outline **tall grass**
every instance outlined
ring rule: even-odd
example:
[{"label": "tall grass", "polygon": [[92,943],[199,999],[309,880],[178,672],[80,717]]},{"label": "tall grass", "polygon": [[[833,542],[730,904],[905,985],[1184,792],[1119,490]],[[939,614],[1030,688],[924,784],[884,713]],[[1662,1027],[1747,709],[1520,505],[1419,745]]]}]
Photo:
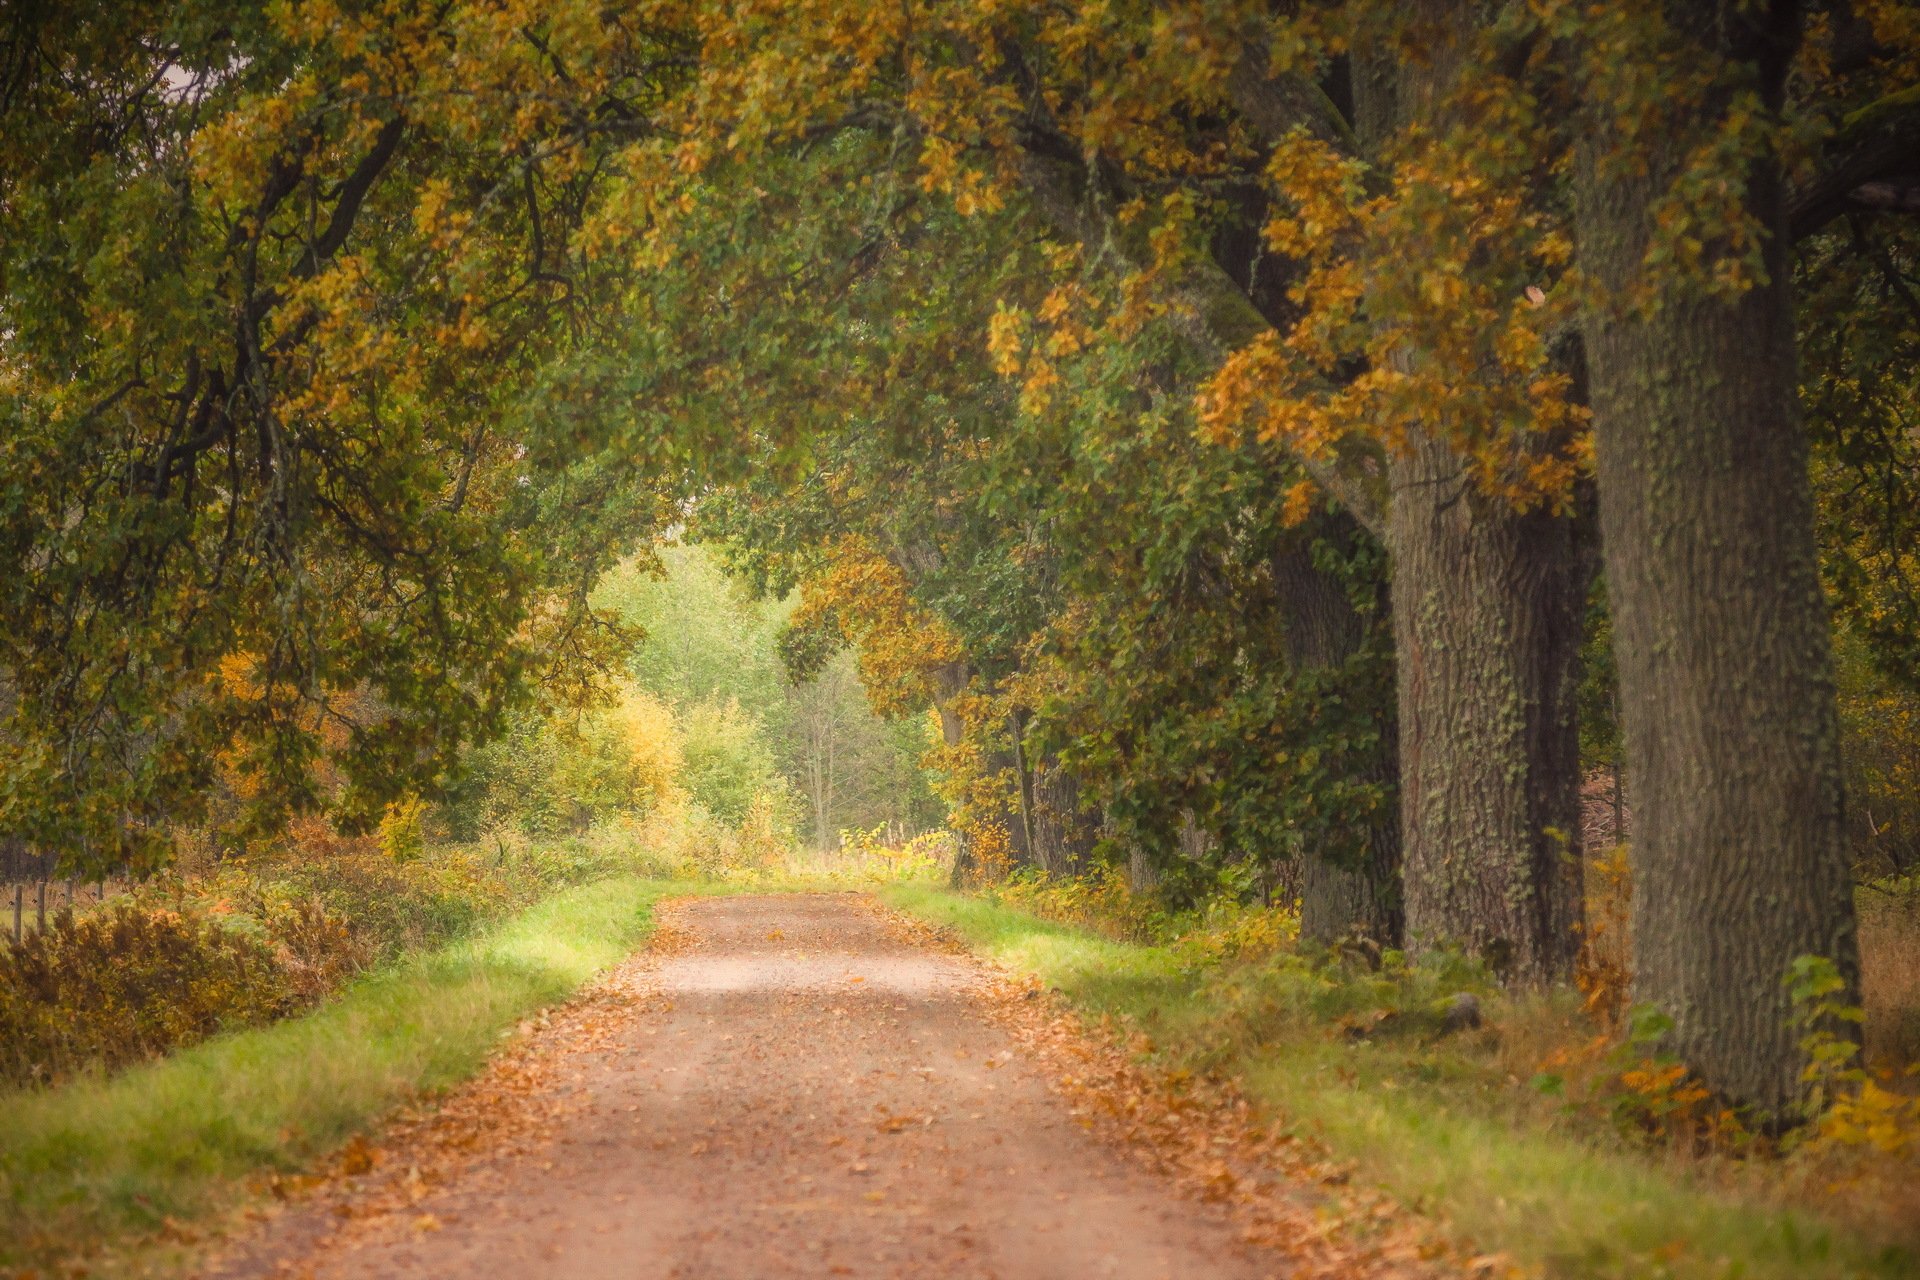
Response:
[{"label": "tall grass", "polygon": [[[1366,1179],[1446,1223],[1484,1250],[1502,1251],[1546,1277],[1621,1280],[1809,1280],[1818,1277],[1877,1278],[1920,1275],[1920,1257],[1892,1240],[1912,1226],[1887,1222],[1886,1237],[1720,1182],[1708,1168],[1607,1143],[1584,1130],[1556,1125],[1548,1108],[1515,1106],[1516,1091],[1498,1068],[1503,1056],[1497,1029],[1455,1046],[1417,1039],[1352,1039],[1336,1031],[1341,1015],[1377,978],[1344,985],[1284,957],[1196,965],[1192,948],[1127,943],[1032,917],[992,902],[915,884],[883,891],[892,904],[955,930],[984,955],[1016,971],[1039,976],[1087,1015],[1111,1015],[1149,1033],[1164,1064],[1226,1072],[1289,1128],[1316,1137]],[[1551,1008],[1506,1007],[1494,1001],[1495,1021],[1511,1014],[1510,1037],[1528,1035],[1527,1020],[1551,1017]],[[1471,982],[1459,974],[1441,985]]]},{"label": "tall grass", "polygon": [[64,1257],[87,1245],[135,1237],[167,1223],[212,1212],[241,1198],[244,1178],[259,1171],[297,1169],[410,1098],[451,1084],[473,1073],[504,1030],[529,1011],[560,999],[632,950],[651,930],[651,907],[667,883],[618,876],[562,892],[482,933],[359,980],[315,1013],[209,1041],[170,1058],[116,1075],[0,1098],[0,1264],[23,1265]]}]

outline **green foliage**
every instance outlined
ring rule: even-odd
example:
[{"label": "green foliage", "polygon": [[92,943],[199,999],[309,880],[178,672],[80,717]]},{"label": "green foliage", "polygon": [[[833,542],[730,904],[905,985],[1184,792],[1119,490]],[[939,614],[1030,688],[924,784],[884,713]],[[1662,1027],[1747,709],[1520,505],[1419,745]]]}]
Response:
[{"label": "green foliage", "polygon": [[515,832],[498,831],[467,845],[431,840],[415,858],[397,862],[366,837],[344,839],[307,825],[279,850],[242,864],[210,868],[189,864],[181,876],[156,883],[140,895],[151,902],[229,911],[237,922],[257,921],[267,935],[279,939],[300,902],[314,902],[351,931],[360,964],[373,966],[444,945],[493,920],[572,885],[617,874],[672,874],[670,861],[641,846],[633,833],[614,825],[580,834],[532,841]]},{"label": "green foliage", "polygon": [[[828,24],[808,5],[669,3],[634,13],[588,0],[388,5],[83,2],[24,7],[0,37],[0,826],[77,865],[159,861],[177,822],[211,822],[226,848],[255,853],[293,816],[325,811],[343,833],[379,829],[385,861],[449,875],[432,830],[493,845],[674,819],[687,862],[718,867],[806,822],[822,847],[848,829],[939,820],[920,768],[926,700],[939,700],[951,796],[1028,797],[1011,827],[1074,826],[1159,863],[1167,906],[1266,900],[1289,862],[1355,863],[1396,819],[1394,685],[1381,528],[1399,450],[1425,439],[1494,501],[1584,504],[1585,453],[1566,354],[1587,255],[1565,233],[1572,138],[1599,120],[1622,145],[1596,159],[1639,174],[1649,132],[1680,127],[1695,160],[1650,198],[1654,274],[1726,293],[1751,285],[1761,239],[1736,178],[1791,137],[1798,184],[1839,140],[1908,120],[1895,30],[1849,61],[1855,15],[1817,7],[1786,105],[1751,101],[1744,62],[1680,68],[1660,10],[1549,3],[1457,11],[1470,91],[1403,94],[1437,107],[1385,140],[1354,99],[1430,34],[1387,7],[855,6]],[[1913,236],[1858,217],[1811,243],[1800,277],[1825,570],[1842,618],[1849,771],[1878,872],[1913,863],[1915,705],[1892,696],[1916,670]],[[844,600],[795,624],[795,597],[847,567],[852,546],[906,582],[894,629],[859,625]],[[381,938],[470,928],[502,895],[453,887],[359,904]],[[1608,613],[1594,602],[1581,700],[1589,761],[1619,762]],[[1070,915],[1118,906],[1112,870],[1077,890],[1016,886]],[[1230,67],[1270,69],[1284,129],[1239,100]],[[1067,814],[1035,815],[1032,781],[1064,777]],[[697,543],[641,543],[706,537],[762,594],[744,592]],[[388,873],[360,861],[340,874],[358,893]],[[1338,600],[1302,598],[1308,569]]]},{"label": "green foliage", "polygon": [[734,701],[719,702],[710,700],[695,704],[685,717],[683,731],[684,768],[681,779],[691,797],[724,822],[738,826],[746,817],[757,796],[778,796],[781,809],[789,811],[798,803],[790,782],[780,773],[760,722]]},{"label": "green foliage", "polygon": [[[688,330],[707,358],[727,360],[740,395],[731,416],[763,425],[765,450],[804,425],[812,445],[800,463],[754,475],[701,503],[696,522],[750,573],[778,586],[824,577],[845,537],[879,550],[906,575],[914,601],[960,637],[968,672],[993,709],[972,725],[986,768],[1010,768],[1004,720],[1016,708],[1029,728],[1029,755],[1060,762],[1119,843],[1148,849],[1190,903],[1218,888],[1220,869],[1178,856],[1178,831],[1197,817],[1217,862],[1268,865],[1298,856],[1352,859],[1395,803],[1390,775],[1377,766],[1391,733],[1392,674],[1381,595],[1384,567],[1377,545],[1325,513],[1294,529],[1283,511],[1298,475],[1274,448],[1221,449],[1195,438],[1194,359],[1171,323],[1053,362],[1053,394],[1041,405],[1021,401],[978,341],[1006,300],[1041,306],[1050,294],[1112,304],[1114,281],[1082,260],[1036,249],[1014,215],[961,218],[916,207],[889,226],[832,221],[878,156],[871,143],[849,136],[805,161],[805,181],[773,186],[779,197],[700,244],[695,268],[761,291],[752,322],[785,337],[709,350],[710,336]],[[1272,565],[1291,552],[1342,581],[1364,629],[1353,654],[1324,667],[1295,661],[1286,648],[1287,594]],[[827,292],[761,286],[783,251],[838,285]],[[856,411],[814,411],[807,398],[821,385],[859,388]],[[808,632],[786,641],[798,668],[821,669],[821,639]],[[864,253],[863,272],[840,281],[837,256]],[[810,359],[795,365],[789,353],[804,334]]]},{"label": "green foliage", "polygon": [[1075,924],[1124,941],[1153,941],[1168,932],[1168,915],[1153,897],[1135,892],[1122,870],[1105,864],[1078,876],[1053,878],[1033,868],[1023,868],[983,890],[986,899],[1042,918]]},{"label": "green foliage", "polygon": [[1864,880],[1907,875],[1920,868],[1920,692],[1906,676],[1890,676],[1872,641],[1851,618],[1843,617],[1835,635],[1835,658],[1844,776],[1848,805],[1848,818],[1856,873]]},{"label": "green foliage", "polygon": [[791,602],[756,598],[743,583],[729,577],[721,563],[702,546],[681,542],[656,547],[657,567],[642,561],[625,562],[598,582],[593,601],[632,630],[639,639],[627,652],[626,664],[636,683],[682,711],[702,703],[732,701],[746,708],[767,711],[781,703],[783,680],[773,649],[792,607]]},{"label": "green foliage", "polygon": [[1612,616],[1607,603],[1604,578],[1596,574],[1586,614],[1580,666],[1581,682],[1577,695],[1582,771],[1600,767],[1624,767],[1624,754],[1619,713]]},{"label": "green foliage", "polygon": [[562,709],[542,714],[530,711],[517,716],[505,737],[472,753],[440,816],[455,839],[474,840],[491,831],[512,830],[531,836],[549,837],[579,833],[615,817],[641,818],[679,792],[684,766],[682,729],[669,707],[630,681],[616,682],[606,703],[581,710]]},{"label": "green foliage", "polygon": [[660,875],[680,869],[670,853],[643,847],[633,831],[606,830],[534,844],[516,836],[465,847],[424,841],[405,857],[394,857],[390,839],[341,838],[309,822],[296,827],[300,839],[244,864],[186,865],[181,873],[151,882],[84,914],[60,913],[49,927],[0,952],[0,1084],[43,1084],[170,1054],[222,1030],[272,1021],[329,998],[353,975],[441,946],[570,885],[642,869]]},{"label": "green foliage", "polygon": [[1882,678],[1910,693],[1920,693],[1920,440],[1912,426],[1920,388],[1920,242],[1909,225],[1883,220],[1873,224],[1857,222],[1816,239],[1798,261],[1796,287],[1803,295],[1799,315],[1803,362],[1802,397],[1813,447],[1813,466],[1823,574],[1843,629]]},{"label": "green foliage", "polygon": [[[605,661],[608,630],[589,621],[583,586],[669,511],[627,452],[605,452],[610,402],[548,402],[553,365],[582,360],[617,309],[626,273],[586,259],[573,236],[612,175],[619,134],[540,96],[575,52],[598,61],[587,92],[647,96],[649,49],[600,41],[546,4],[509,49],[461,6],[336,17],[307,6],[97,1],[14,10],[0,36],[0,298],[0,827],[93,867],[164,859],[168,821],[201,817],[222,769],[239,776],[234,829],[258,836],[293,814],[326,807],[346,829],[370,829],[395,799],[431,793],[464,744],[496,734],[537,683],[576,687]],[[354,36],[363,21],[392,23],[382,38]]]},{"label": "green foliage", "polygon": [[1920,614],[1920,440],[1913,428],[1920,384],[1920,241],[1902,221],[1851,222],[1809,242],[1796,265],[1803,372],[1802,395],[1810,437],[1823,577],[1835,609],[1835,643],[1849,821],[1858,870],[1865,876],[1897,875],[1920,864]]},{"label": "green foliage", "polygon": [[1860,1084],[1867,1078],[1856,1062],[1861,1051],[1857,1026],[1865,1020],[1864,1010],[1847,1002],[1852,986],[1829,958],[1817,956],[1797,956],[1782,979],[1792,1000],[1795,1026],[1801,1033],[1800,1046],[1808,1061],[1801,1077],[1808,1087],[1806,1105],[1810,1119],[1827,1109],[1842,1086]]},{"label": "green foliage", "polygon": [[757,796],[763,796],[781,828],[803,823],[829,842],[842,826],[864,828],[886,822],[923,830],[942,818],[917,761],[926,748],[917,724],[884,722],[869,709],[859,674],[837,646],[822,650],[807,672],[790,673],[781,658],[796,600],[755,596],[744,578],[730,575],[722,558],[700,543],[659,547],[660,572],[638,562],[624,565],[600,583],[594,600],[643,638],[627,657],[633,680],[671,706],[681,735],[683,767],[676,780],[692,800],[726,823],[741,823]]}]

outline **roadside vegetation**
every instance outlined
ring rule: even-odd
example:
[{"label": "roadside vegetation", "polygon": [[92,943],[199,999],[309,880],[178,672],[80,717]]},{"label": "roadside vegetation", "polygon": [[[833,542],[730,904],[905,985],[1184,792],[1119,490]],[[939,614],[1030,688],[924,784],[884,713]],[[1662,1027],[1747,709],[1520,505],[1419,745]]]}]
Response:
[{"label": "roadside vegetation", "polygon": [[869,710],[856,677],[796,684],[784,677],[774,645],[791,605],[757,600],[724,577],[701,548],[665,547],[658,566],[622,565],[600,587],[633,642],[622,672],[586,707],[533,708],[515,718],[504,738],[467,756],[438,802],[395,802],[369,832],[345,836],[323,819],[306,815],[269,834],[249,833],[240,818],[251,792],[243,772],[227,768],[214,782],[207,821],[174,827],[167,862],[105,901],[62,912],[0,951],[0,1085],[42,1085],[167,1054],[219,1031],[260,1024],[314,1007],[352,977],[441,946],[565,888],[623,874],[773,880],[807,874],[896,876],[907,864],[928,868],[949,849],[938,837],[901,856],[890,852],[930,822],[934,802],[918,764],[926,727],[884,723]]},{"label": "roadside vegetation", "polygon": [[[369,832],[351,836],[312,816],[260,836],[232,821],[247,801],[245,777],[230,769],[217,778],[206,822],[176,827],[165,867],[0,946],[0,1268],[59,1264],[110,1247],[159,1257],[282,1175],[297,1174],[395,1111],[468,1077],[515,1022],[568,994],[644,942],[660,894],[870,884],[946,874],[953,837],[905,830],[914,806],[931,803],[913,745],[869,710],[856,680],[797,688],[783,676],[774,647],[786,605],[756,600],[727,580],[699,548],[666,548],[657,566],[624,565],[603,586],[633,640],[623,673],[586,706],[528,710],[500,742],[470,754],[440,801],[395,803]],[[801,783],[824,780],[816,807]]]},{"label": "roadside vegetation", "polygon": [[155,1063],[0,1099],[0,1203],[4,1204],[0,1267],[65,1266],[110,1246],[183,1240],[199,1232],[198,1221],[260,1194],[261,1176],[299,1172],[404,1104],[428,1097],[472,1074],[519,1019],[570,994],[590,977],[628,955],[649,933],[656,897],[690,888],[628,874],[565,890],[472,935],[357,978],[314,1012],[273,1025],[226,1034]]},{"label": "roadside vegetation", "polygon": [[1792,1280],[1799,1277],[1905,1277],[1920,1266],[1920,1208],[1915,1179],[1920,1110],[1902,1097],[1869,1135],[1852,1120],[1814,1125],[1783,1145],[1719,1131],[1646,1027],[1597,1034],[1575,993],[1541,996],[1506,993],[1483,967],[1464,958],[1329,953],[1300,947],[1291,911],[1227,908],[1172,916],[1143,909],[1118,885],[1098,896],[1018,881],[971,894],[908,884],[883,891],[893,905],[954,931],[970,947],[1017,975],[1037,976],[1105,1034],[1116,1036],[1174,1083],[1193,1074],[1229,1079],[1278,1126],[1317,1144],[1352,1177],[1387,1190],[1401,1206],[1529,1274],[1556,1277]]}]

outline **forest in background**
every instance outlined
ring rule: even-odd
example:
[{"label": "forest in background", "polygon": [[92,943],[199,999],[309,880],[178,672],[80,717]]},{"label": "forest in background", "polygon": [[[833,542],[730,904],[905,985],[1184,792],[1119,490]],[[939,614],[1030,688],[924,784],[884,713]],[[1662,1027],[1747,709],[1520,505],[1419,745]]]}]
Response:
[{"label": "forest in background", "polygon": [[928,742],[924,717],[886,722],[872,713],[849,654],[836,653],[798,681],[788,673],[779,648],[795,603],[756,598],[745,585],[729,580],[707,550],[697,545],[668,544],[648,552],[650,563],[624,562],[596,586],[594,604],[638,639],[606,694],[611,705],[529,711],[514,719],[502,738],[477,749],[430,820],[449,839],[471,842],[502,826],[529,837],[578,834],[625,814],[640,814],[676,788],[702,812],[697,818],[736,828],[750,821],[766,825],[780,843],[831,853],[846,833],[883,829],[895,844],[944,825],[944,815],[918,764]]},{"label": "forest in background", "polygon": [[[956,884],[1137,942],[1276,961],[1283,1006],[1295,958],[1344,992],[1375,983],[1405,1035],[1426,1034],[1439,983],[1562,1019],[1486,1090],[1544,1089],[1659,1150],[1860,1159],[1891,1197],[1920,1148],[1920,519],[1917,15],[1911,3],[1158,5],[707,3],[14,3],[0,39],[0,833],[55,879],[209,867],[200,890],[248,858],[303,868],[255,909],[291,973],[323,971],[384,889],[305,906],[311,889],[443,876],[425,896],[467,922],[620,864],[725,871],[846,845],[858,857],[944,827]],[[219,921],[191,926],[208,949],[243,947]]]}]

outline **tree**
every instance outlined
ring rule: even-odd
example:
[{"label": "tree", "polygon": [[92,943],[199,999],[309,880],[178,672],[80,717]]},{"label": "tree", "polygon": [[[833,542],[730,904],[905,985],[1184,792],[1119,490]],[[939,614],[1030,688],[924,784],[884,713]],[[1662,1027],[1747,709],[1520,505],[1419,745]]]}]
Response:
[{"label": "tree", "polygon": [[[1576,183],[1581,257],[1597,288],[1586,318],[1609,591],[1635,821],[1635,994],[1672,1016],[1674,1049],[1712,1086],[1778,1121],[1800,1095],[1802,1056],[1783,979],[1797,956],[1824,956],[1850,981],[1856,965],[1827,612],[1815,551],[1807,443],[1799,408],[1791,262],[1796,204],[1779,150],[1789,70],[1802,43],[1800,5],[1626,5],[1566,23],[1580,52],[1582,141]],[[1841,10],[1826,31],[1835,42],[1853,35]]]},{"label": "tree", "polygon": [[[1405,931],[1415,949],[1466,947],[1522,983],[1566,973],[1579,919],[1577,669],[1594,563],[1595,453],[1626,752],[1639,818],[1641,992],[1675,1018],[1675,1044],[1717,1089],[1777,1115],[1798,1069],[1778,973],[1801,953],[1851,964],[1832,692],[1795,364],[1797,323],[1809,333],[1822,486],[1867,462],[1903,490],[1908,442],[1874,443],[1905,384],[1835,354],[1906,350],[1881,316],[1911,303],[1908,244],[1869,220],[1917,206],[1911,18],[1899,5],[1464,3],[1460,0],[851,6],[787,0],[659,0],[631,13],[582,2],[272,9],[199,0],[8,28],[0,196],[4,547],[5,824],[44,839],[123,845],[224,752],[271,815],[322,801],[321,756],[344,761],[337,811],[363,824],[398,787],[430,788],[455,743],[497,730],[540,675],[586,672],[607,650],[586,586],[636,536],[691,517],[774,589],[806,598],[786,648],[818,668],[848,642],[882,711],[937,711],[953,799],[1019,859],[1071,871],[1106,833],[1163,847],[1169,882],[1306,855],[1308,933]],[[1885,497],[1874,536],[1826,535],[1826,566],[1852,625],[1890,669],[1912,648],[1912,526]],[[1796,316],[1788,281],[1797,243],[1808,279],[1844,316]]]},{"label": "tree", "polygon": [[[1337,165],[1398,164],[1418,179],[1427,120],[1387,120],[1360,155],[1354,117],[1324,90],[1349,74],[1340,43],[1248,8],[1195,6],[1166,14],[1126,8],[1080,13],[940,8],[906,24],[884,10],[826,20],[794,9],[692,19],[734,30],[702,70],[701,112],[672,126],[688,174],[831,130],[870,128],[917,152],[920,188],[948,195],[963,213],[1003,208],[1016,191],[1091,262],[1115,272],[1126,300],[1110,318],[1116,334],[1158,315],[1188,334],[1204,360],[1225,361],[1210,393],[1226,423],[1258,399],[1269,423],[1293,417],[1315,426],[1305,434],[1272,430],[1351,513],[1378,532],[1390,531],[1385,494],[1412,495],[1398,534],[1410,589],[1393,594],[1404,640],[1432,659],[1402,674],[1403,831],[1413,858],[1422,945],[1458,942],[1505,956],[1515,976],[1537,979],[1566,971],[1575,913],[1573,660],[1584,593],[1578,544],[1555,509],[1573,473],[1564,387],[1550,375],[1539,322],[1464,326],[1475,343],[1511,336],[1498,362],[1436,346],[1403,311],[1418,284],[1374,294],[1382,313],[1355,328],[1352,303],[1334,284],[1353,237],[1331,234],[1320,272],[1302,284],[1300,247],[1284,244],[1266,175],[1297,154],[1300,134]],[[1362,237],[1372,261],[1444,259],[1455,276],[1516,222],[1415,241],[1433,186],[1409,181],[1406,200],[1368,211]],[[1024,360],[1026,386],[1044,389],[1058,332],[1045,324]],[[1558,250],[1535,229],[1519,225],[1522,266]],[[1504,716],[1468,738],[1455,734],[1460,713],[1495,707]],[[1441,538],[1477,568],[1459,575],[1442,571]],[[1286,36],[1309,53],[1275,69],[1270,53]],[[1421,397],[1460,375],[1478,394]],[[1480,428],[1512,418],[1531,442],[1515,451],[1513,432]],[[1495,284],[1516,274],[1515,254],[1502,254]],[[1466,477],[1491,491],[1463,505]],[[832,63],[844,72],[824,81],[805,68]],[[1394,28],[1383,54],[1420,33]],[[678,226],[655,228],[663,255]],[[1302,339],[1297,361],[1275,339]],[[1408,420],[1439,424],[1409,437]],[[1566,606],[1537,610],[1543,592]],[[1304,190],[1325,176],[1302,170]],[[1472,136],[1465,121],[1447,139]]]},{"label": "tree", "polygon": [[[0,825],[59,850],[70,865],[165,857],[165,820],[194,813],[220,758],[251,779],[249,828],[325,804],[347,828],[368,826],[397,795],[434,789],[462,743],[497,732],[539,679],[556,688],[605,663],[610,635],[585,606],[586,588],[629,539],[665,514],[656,492],[620,461],[583,448],[593,411],[557,423],[543,406],[544,379],[586,351],[627,278],[574,237],[652,85],[648,37],[598,16],[497,6],[277,7],[197,0],[183,4],[17,6],[0,37],[0,620],[0,681],[8,690]],[[332,755],[341,784],[323,787],[317,763]]]}]

